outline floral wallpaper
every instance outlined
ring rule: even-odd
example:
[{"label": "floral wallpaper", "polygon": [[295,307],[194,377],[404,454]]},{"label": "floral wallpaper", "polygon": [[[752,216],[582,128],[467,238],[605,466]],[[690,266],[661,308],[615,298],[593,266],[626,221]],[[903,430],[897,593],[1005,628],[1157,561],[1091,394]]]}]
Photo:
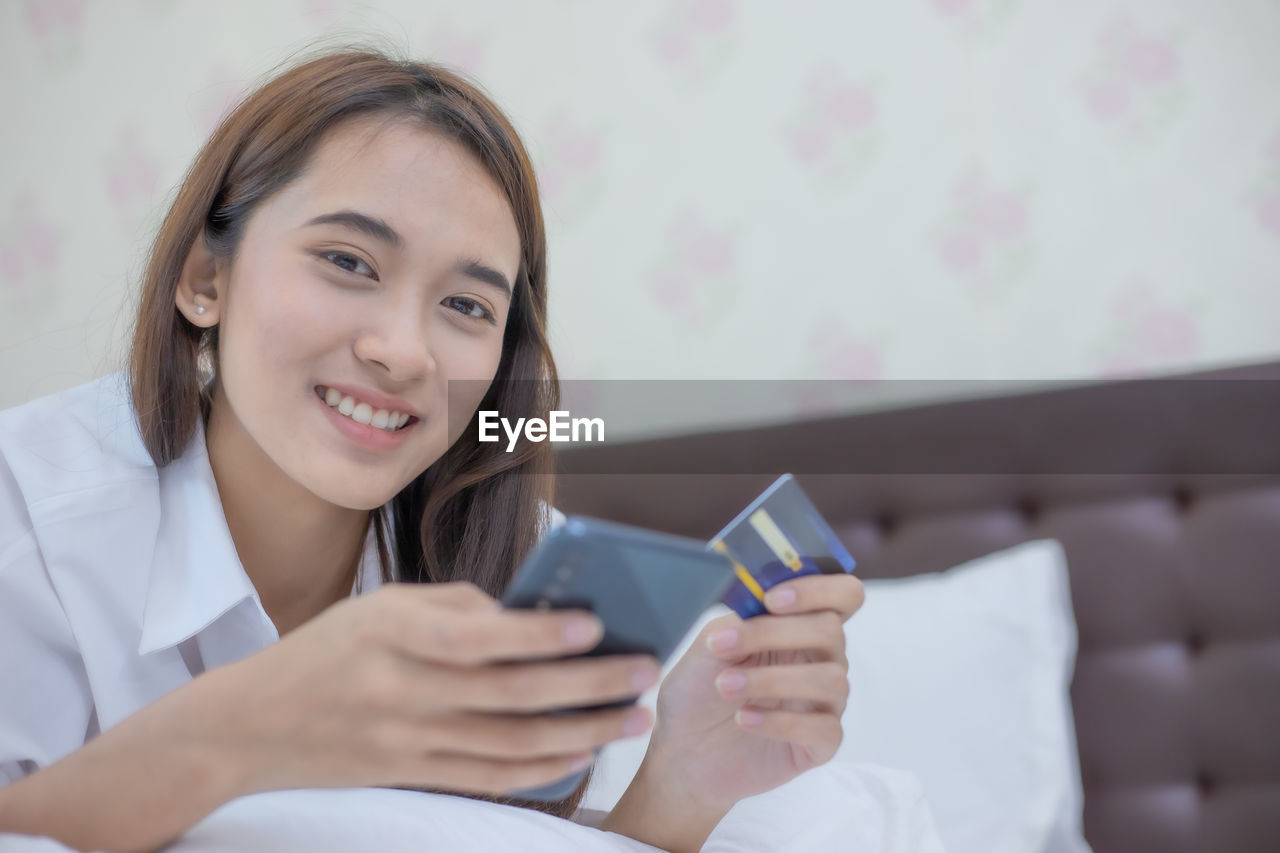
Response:
[{"label": "floral wallpaper", "polygon": [[[539,167],[550,241],[552,340],[563,377],[578,379],[1081,379],[1158,373],[1280,357],[1280,1],[1106,0],[1074,4],[1024,0],[929,0],[778,3],[762,0],[472,2],[307,0],[210,4],[185,0],[12,0],[0,5],[5,123],[0,178],[0,408],[84,381],[120,366],[145,248],[197,147],[242,92],[297,51],[327,40],[364,39],[460,68],[478,80],[511,115]],[[786,398],[796,413],[822,404],[807,390]]]}]

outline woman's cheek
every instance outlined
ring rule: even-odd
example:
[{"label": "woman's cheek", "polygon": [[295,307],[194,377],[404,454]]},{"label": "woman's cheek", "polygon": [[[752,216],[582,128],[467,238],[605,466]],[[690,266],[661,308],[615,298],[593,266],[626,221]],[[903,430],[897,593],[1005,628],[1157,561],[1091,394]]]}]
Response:
[{"label": "woman's cheek", "polygon": [[307,358],[340,342],[344,327],[350,325],[357,309],[349,300],[344,300],[330,288],[304,285],[308,283],[285,279],[275,283],[269,302],[258,315],[262,322],[258,330],[259,338],[268,349],[268,355],[275,363],[301,357]]}]

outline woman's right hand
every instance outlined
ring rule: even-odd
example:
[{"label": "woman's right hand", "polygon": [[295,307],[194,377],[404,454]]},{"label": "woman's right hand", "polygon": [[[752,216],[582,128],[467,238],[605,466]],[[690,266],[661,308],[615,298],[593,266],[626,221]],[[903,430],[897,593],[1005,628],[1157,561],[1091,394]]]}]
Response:
[{"label": "woman's right hand", "polygon": [[[601,624],[589,613],[507,611],[470,583],[424,585],[390,584],[366,595],[340,602],[256,654],[205,673],[122,720],[70,754],[0,790],[0,832],[46,835],[81,850],[152,850],[170,842],[222,804],[248,793],[298,787],[408,786],[470,793],[499,794],[539,787],[572,774],[598,745],[649,729],[651,713],[639,706],[556,715],[537,712],[604,704],[637,696],[660,677],[655,658],[619,656],[549,660],[590,649],[598,642]],[[583,621],[587,630],[575,638],[566,629]]]},{"label": "woman's right hand", "polygon": [[397,785],[499,795],[549,784],[587,766],[594,749],[616,739],[646,732],[653,715],[640,706],[554,715],[539,712],[609,703],[636,697],[660,678],[658,662],[649,656],[612,656],[551,660],[591,649],[598,643],[602,629],[598,619],[588,612],[508,610],[470,583],[389,584],[365,596],[342,601],[261,652],[203,676],[202,727],[190,731],[235,766],[238,794],[285,788]]}]

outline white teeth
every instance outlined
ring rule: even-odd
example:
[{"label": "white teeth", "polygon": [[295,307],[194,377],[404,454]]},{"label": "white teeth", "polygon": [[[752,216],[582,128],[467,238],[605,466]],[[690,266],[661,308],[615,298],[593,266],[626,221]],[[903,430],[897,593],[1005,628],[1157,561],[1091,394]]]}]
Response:
[{"label": "white teeth", "polygon": [[370,404],[356,401],[352,396],[344,395],[331,388],[325,388],[324,399],[327,405],[358,422],[391,432],[395,431],[405,425],[411,416],[407,413],[393,412],[382,409],[374,410]]}]

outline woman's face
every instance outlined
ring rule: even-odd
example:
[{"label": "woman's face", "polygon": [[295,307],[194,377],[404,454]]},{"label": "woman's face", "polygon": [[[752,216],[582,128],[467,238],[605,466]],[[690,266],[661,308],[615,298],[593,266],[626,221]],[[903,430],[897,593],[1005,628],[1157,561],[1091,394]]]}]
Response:
[{"label": "woman's face", "polygon": [[[284,473],[325,501],[356,510],[381,506],[445,453],[477,408],[497,370],[522,248],[507,197],[471,153],[441,135],[408,124],[363,120],[341,126],[326,137],[302,175],[251,213],[238,253],[219,290],[219,389],[213,405],[224,405],[243,430]],[[450,380],[480,380],[455,384],[450,398]],[[407,425],[388,432],[407,415]]]}]

